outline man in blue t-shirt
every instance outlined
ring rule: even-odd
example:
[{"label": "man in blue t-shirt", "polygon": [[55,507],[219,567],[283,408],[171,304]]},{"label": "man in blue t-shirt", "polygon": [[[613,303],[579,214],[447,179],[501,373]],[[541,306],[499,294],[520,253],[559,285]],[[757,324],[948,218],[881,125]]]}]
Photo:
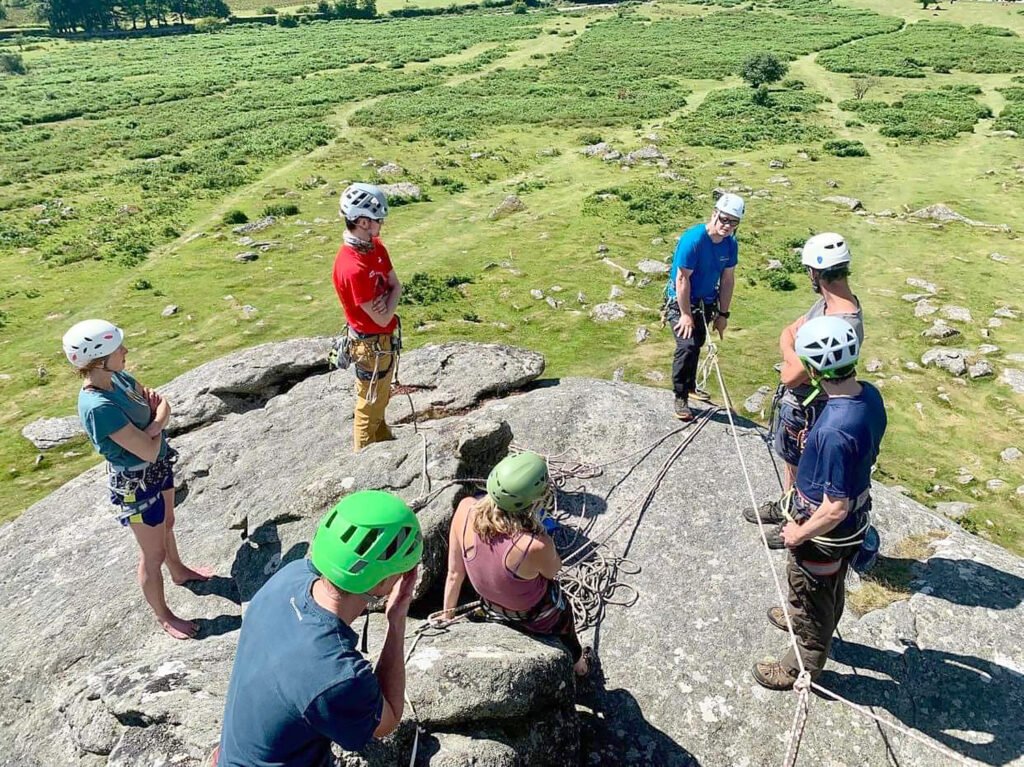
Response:
[{"label": "man in blue t-shirt", "polygon": [[[696,391],[696,376],[700,351],[706,340],[708,322],[723,338],[728,322],[735,281],[734,272],[737,261],[738,248],[734,235],[744,214],[744,201],[737,195],[725,193],[718,198],[709,222],[697,224],[685,231],[678,241],[666,289],[665,320],[671,324],[676,342],[672,371],[673,387],[675,395],[674,415],[685,422],[695,420],[688,402],[689,395]],[[706,399],[706,393],[701,391],[696,395]]]},{"label": "man in blue t-shirt", "polygon": [[[419,521],[399,497],[380,491],[361,491],[346,497],[325,515],[312,542],[310,560],[293,561],[280,569],[258,592],[246,610],[226,700],[220,745],[210,761],[213,767],[329,767],[334,764],[331,742],[353,752],[363,749],[373,737],[384,737],[396,728],[403,714],[405,687],[404,642],[407,615],[423,547]],[[375,671],[357,648],[357,638],[350,626],[374,597],[389,596],[386,609],[387,631]]]},{"label": "man in blue t-shirt", "polygon": [[[823,391],[829,399],[811,429],[798,463],[795,487],[789,507],[791,520],[780,533],[790,553],[787,568],[789,591],[787,604],[803,667],[814,680],[825,666],[832,637],[844,610],[845,578],[851,557],[858,551],[870,524],[870,479],[887,423],[883,400],[876,387],[856,380],[855,369],[861,343],[853,326],[840,317],[824,316],[806,321],[797,332],[795,347],[814,389]],[[756,662],[752,670],[756,682],[773,690],[791,690],[801,667],[792,647],[781,662]],[[768,611],[769,622],[788,631],[784,610],[776,606]]]}]

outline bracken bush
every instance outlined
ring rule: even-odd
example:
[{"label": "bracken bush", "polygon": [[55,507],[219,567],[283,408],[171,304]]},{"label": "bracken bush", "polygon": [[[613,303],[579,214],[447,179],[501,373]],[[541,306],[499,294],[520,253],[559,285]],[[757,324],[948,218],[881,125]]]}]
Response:
[{"label": "bracken bush", "polygon": [[665,185],[655,180],[648,179],[625,185],[600,189],[585,198],[582,205],[582,212],[587,215],[633,223],[655,225],[662,234],[674,231],[680,219],[702,215],[702,207],[689,190]]},{"label": "bracken bush", "polygon": [[420,272],[416,272],[408,280],[403,283],[400,303],[404,305],[417,306],[424,306],[455,301],[461,297],[461,293],[457,289],[459,285],[473,283],[473,277],[469,275],[455,275],[443,276]]},{"label": "bracken bush", "polygon": [[826,152],[837,157],[864,157],[869,156],[869,152],[862,142],[855,140],[840,139],[840,140],[825,141],[823,147]]},{"label": "bracken bush", "polygon": [[[994,130],[1012,130],[1024,136],[1024,87],[1015,86],[998,89],[1007,102],[997,118],[992,125]],[[1013,80],[1020,82],[1024,81],[1018,77]]]},{"label": "bracken bush", "polygon": [[879,133],[892,138],[911,139],[922,142],[954,138],[958,133],[972,132],[977,121],[991,116],[991,110],[971,97],[978,92],[977,86],[948,86],[941,89],[908,93],[902,99],[891,104],[879,101],[861,100],[848,100],[840,103],[840,108],[856,113],[864,122],[880,125]]}]

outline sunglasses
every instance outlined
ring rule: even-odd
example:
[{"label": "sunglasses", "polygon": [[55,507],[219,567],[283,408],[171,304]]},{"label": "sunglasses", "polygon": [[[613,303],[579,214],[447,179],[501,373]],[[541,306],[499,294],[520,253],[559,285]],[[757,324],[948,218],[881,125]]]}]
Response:
[{"label": "sunglasses", "polygon": [[732,228],[736,228],[740,223],[740,219],[730,217],[719,213],[718,215],[718,219],[721,224]]}]

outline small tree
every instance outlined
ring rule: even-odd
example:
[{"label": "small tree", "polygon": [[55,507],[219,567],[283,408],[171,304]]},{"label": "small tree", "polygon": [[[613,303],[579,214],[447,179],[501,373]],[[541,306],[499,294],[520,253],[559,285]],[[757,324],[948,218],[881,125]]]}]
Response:
[{"label": "small tree", "polygon": [[0,54],[0,72],[17,75],[22,75],[26,74],[27,70],[21,54],[8,53]]},{"label": "small tree", "polygon": [[878,78],[872,77],[857,77],[852,80],[854,98],[858,101],[863,100],[868,91],[877,85],[879,82]]},{"label": "small tree", "polygon": [[750,56],[743,62],[740,72],[742,78],[752,87],[756,88],[762,85],[776,82],[782,79],[788,70],[788,64],[782,61],[772,53],[759,53]]}]

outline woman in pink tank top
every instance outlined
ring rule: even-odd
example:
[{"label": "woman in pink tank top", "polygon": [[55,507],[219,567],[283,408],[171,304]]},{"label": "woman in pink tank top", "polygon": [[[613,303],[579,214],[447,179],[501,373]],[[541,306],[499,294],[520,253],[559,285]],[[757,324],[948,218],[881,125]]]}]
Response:
[{"label": "woman in pink tank top", "polygon": [[533,634],[557,636],[570,651],[576,673],[582,675],[589,670],[590,647],[585,653],[576,635],[571,607],[555,579],[562,563],[554,543],[541,524],[539,514],[548,491],[547,463],[538,454],[523,452],[506,458],[493,469],[488,479],[486,495],[463,499],[457,507],[450,527],[448,576],[445,588],[444,608],[449,614],[454,610],[466,576],[487,608],[520,629]]}]

